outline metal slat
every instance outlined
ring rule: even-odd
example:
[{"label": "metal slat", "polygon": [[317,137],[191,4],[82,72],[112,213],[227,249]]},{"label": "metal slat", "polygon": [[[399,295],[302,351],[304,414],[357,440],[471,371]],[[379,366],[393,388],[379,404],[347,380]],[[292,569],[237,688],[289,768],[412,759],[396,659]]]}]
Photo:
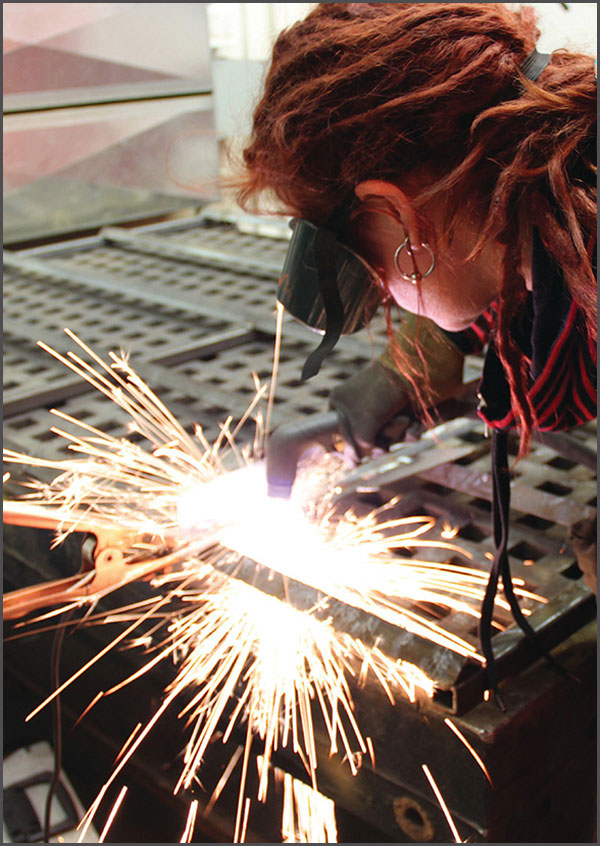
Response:
[{"label": "metal slat", "polygon": [[148,254],[191,263],[241,272],[246,272],[277,281],[281,274],[282,265],[278,263],[272,263],[266,260],[254,260],[248,257],[233,255],[203,247],[169,243],[167,239],[148,235],[141,235],[113,227],[108,227],[100,231],[106,243]]},{"label": "metal slat", "polygon": [[66,282],[94,290],[101,291],[130,299],[140,300],[149,304],[155,304],[170,310],[177,310],[222,321],[231,322],[233,314],[223,309],[218,309],[205,305],[200,305],[189,300],[184,300],[146,288],[131,286],[124,288],[123,281],[88,271],[74,271],[55,262],[46,262],[38,259],[4,252],[3,261],[5,267],[24,273],[40,274],[47,278],[51,283],[58,284]]},{"label": "metal slat", "polygon": [[[157,305],[172,312],[179,311],[183,314],[208,318],[228,323],[237,322],[243,323],[248,328],[252,327],[268,335],[273,335],[275,330],[275,318],[269,316],[264,307],[254,309],[248,323],[249,311],[239,309],[233,296],[228,306],[215,307],[206,301],[200,303],[189,298],[167,294],[143,284],[143,273],[139,285],[132,285],[121,278],[84,270],[74,270],[56,260],[48,261],[5,252],[3,258],[5,267],[25,274],[43,275],[53,286],[66,282],[89,290],[111,294],[121,298],[139,301],[147,308]],[[339,339],[338,348],[344,351],[373,354],[381,350],[383,345],[375,342],[370,334],[364,332],[360,338],[356,335]],[[317,335],[287,316],[284,321],[286,336],[314,344]],[[273,291],[273,309],[275,305],[275,292]]]},{"label": "metal slat", "polygon": [[[520,482],[512,485],[511,507],[524,513],[531,514],[563,526],[568,526],[582,518],[594,518],[595,509],[530,487]],[[421,474],[424,479],[491,501],[492,497],[492,484],[490,474],[457,465],[445,465],[426,470]]]}]

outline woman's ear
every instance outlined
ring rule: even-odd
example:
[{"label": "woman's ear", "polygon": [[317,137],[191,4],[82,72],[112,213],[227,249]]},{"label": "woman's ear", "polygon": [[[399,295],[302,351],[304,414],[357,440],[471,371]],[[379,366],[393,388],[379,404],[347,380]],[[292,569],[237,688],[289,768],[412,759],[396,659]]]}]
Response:
[{"label": "woman's ear", "polygon": [[410,244],[418,247],[424,239],[421,234],[418,219],[413,202],[408,194],[394,184],[383,180],[372,179],[361,182],[355,188],[355,194],[361,202],[371,199],[387,201],[395,210],[405,230],[409,236]]}]

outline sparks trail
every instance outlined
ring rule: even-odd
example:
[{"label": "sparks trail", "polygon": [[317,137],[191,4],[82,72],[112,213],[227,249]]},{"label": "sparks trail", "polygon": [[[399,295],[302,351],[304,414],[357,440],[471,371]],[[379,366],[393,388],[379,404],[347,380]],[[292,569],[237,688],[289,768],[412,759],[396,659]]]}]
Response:
[{"label": "sparks trail", "polygon": [[[104,361],[72,333],[66,332],[91,362],[71,351],[64,356],[41,343],[42,347],[128,413],[130,434],[143,437],[149,445],[110,435],[60,411],[52,412],[75,433],[56,426],[51,430],[66,441],[74,457],[56,461],[37,459],[5,449],[7,463],[56,470],[52,483],[28,481],[26,494],[13,509],[55,521],[57,543],[80,528],[100,533],[119,526],[123,577],[77,595],[71,603],[91,607],[102,596],[136,577],[151,577],[157,597],[140,606],[125,606],[121,618],[129,626],[60,689],[125,638],[147,651],[147,662],[128,679],[103,693],[109,695],[166,660],[175,662],[176,673],[156,714],[126,742],[109,778],[85,820],[84,833],[109,787],[162,714],[186,696],[178,715],[192,728],[176,792],[193,785],[209,744],[220,730],[225,744],[246,726],[244,752],[234,753],[226,772],[230,778],[241,761],[242,774],[236,828],[238,838],[247,828],[250,803],[245,784],[251,748],[259,740],[262,751],[257,800],[266,801],[274,752],[290,748],[304,764],[313,790],[317,790],[316,715],[321,715],[331,753],[341,752],[354,775],[361,755],[375,753],[356,721],[351,693],[351,680],[364,684],[371,676],[393,703],[396,694],[433,696],[434,683],[413,664],[388,657],[377,645],[367,644],[336,629],[329,604],[341,602],[482,663],[476,648],[418,609],[424,604],[477,617],[487,575],[471,567],[402,557],[401,550],[441,548],[467,555],[452,543],[424,538],[436,521],[428,517],[387,519],[393,501],[360,518],[351,510],[339,514],[332,494],[343,467],[329,454],[301,468],[290,503],[267,497],[264,465],[255,459],[264,442],[259,404],[267,390],[255,381],[256,397],[235,428],[231,416],[221,425],[219,436],[210,444],[199,425],[191,436],[130,366],[123,352]],[[275,597],[252,586],[258,569],[281,577],[285,595]],[[313,590],[314,602],[298,609],[289,601],[294,583]],[[251,415],[257,424],[254,444],[238,447],[235,437]],[[191,836],[197,810],[191,811],[183,837]],[[224,788],[220,780],[208,804],[210,809]],[[532,600],[544,601],[516,586],[515,591]],[[292,791],[298,802],[305,794],[299,788]],[[119,613],[112,610],[104,619],[114,621]],[[286,833],[291,827],[288,796]],[[141,626],[154,620],[150,634]],[[501,597],[496,606],[509,607]]]},{"label": "sparks trail", "polygon": [[454,842],[459,843],[463,842],[459,834],[453,819],[436,782],[426,764],[422,764],[422,769],[431,787],[442,810],[454,837]]}]

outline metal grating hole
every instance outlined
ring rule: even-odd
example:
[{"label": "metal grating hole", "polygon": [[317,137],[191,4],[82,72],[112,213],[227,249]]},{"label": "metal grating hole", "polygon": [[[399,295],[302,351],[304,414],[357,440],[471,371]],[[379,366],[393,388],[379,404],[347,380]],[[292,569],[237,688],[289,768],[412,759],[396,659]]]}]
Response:
[{"label": "metal grating hole", "polygon": [[48,431],[42,433],[38,436],[38,440],[43,443],[46,442],[50,441],[56,438],[57,436],[52,432]]},{"label": "metal grating hole", "polygon": [[415,549],[405,548],[401,548],[393,550],[393,554],[400,558],[407,559],[414,557],[415,553]]},{"label": "metal grating hole", "polygon": [[548,466],[562,470],[568,470],[573,468],[577,466],[577,462],[568,459],[564,457],[559,455],[547,462]]},{"label": "metal grating hole", "polygon": [[573,489],[571,487],[551,481],[547,481],[541,484],[536,485],[537,489],[557,496],[564,496],[571,493]]},{"label": "metal grating hole", "polygon": [[35,425],[36,421],[30,417],[26,417],[18,420],[13,421],[12,428],[18,431],[19,430],[28,428]]},{"label": "metal grating hole", "polygon": [[474,429],[468,431],[461,434],[461,439],[469,443],[480,443],[486,440],[483,432],[479,432]]},{"label": "metal grating hole", "polygon": [[478,542],[489,536],[489,533],[487,533],[474,524],[471,523],[459,529],[458,536],[463,539]]},{"label": "metal grating hole", "polygon": [[582,571],[579,568],[576,563],[572,563],[571,565],[564,570],[561,571],[561,575],[566,578],[573,581],[581,579],[583,575]]},{"label": "metal grating hole", "polygon": [[508,439],[507,446],[507,451],[508,455],[514,457],[518,456],[520,447],[519,441],[517,437],[511,434]]},{"label": "metal grating hole", "polygon": [[446,496],[452,493],[450,489],[432,482],[427,482],[422,486],[425,490],[438,495],[442,496]]},{"label": "metal grating hole", "polygon": [[514,557],[522,561],[537,561],[545,555],[544,551],[537,547],[523,540],[509,549],[509,553]]},{"label": "metal grating hole", "polygon": [[526,516],[519,518],[517,522],[524,525],[537,530],[545,530],[550,528],[555,525],[553,522],[534,515],[526,515]]},{"label": "metal grating hole", "polygon": [[487,500],[480,498],[475,498],[471,500],[472,505],[482,510],[487,512],[491,512],[492,508],[491,502]]},{"label": "metal grating hole", "polygon": [[[203,410],[206,415],[213,417],[217,417],[223,420],[228,416],[228,411],[224,407],[218,406],[214,406],[212,407],[208,407]],[[194,402],[193,398],[188,398],[190,402]]]},{"label": "metal grating hole", "polygon": [[476,453],[472,454],[468,454],[457,459],[453,463],[463,466],[467,466],[472,464],[476,462],[480,459],[480,455]]}]

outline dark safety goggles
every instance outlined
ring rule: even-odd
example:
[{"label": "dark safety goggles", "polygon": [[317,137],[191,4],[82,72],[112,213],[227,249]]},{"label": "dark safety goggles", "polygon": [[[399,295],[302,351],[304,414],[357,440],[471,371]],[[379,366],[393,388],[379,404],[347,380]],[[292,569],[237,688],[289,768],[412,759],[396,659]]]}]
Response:
[{"label": "dark safety goggles", "polygon": [[293,233],[288,249],[278,287],[277,299],[292,316],[310,328],[324,335],[320,345],[308,358],[303,368],[302,379],[306,380],[317,373],[326,354],[332,350],[341,335],[356,332],[370,321],[382,300],[382,292],[378,289],[372,270],[362,258],[341,242],[333,228],[317,226],[303,219],[293,219],[290,223]]}]

